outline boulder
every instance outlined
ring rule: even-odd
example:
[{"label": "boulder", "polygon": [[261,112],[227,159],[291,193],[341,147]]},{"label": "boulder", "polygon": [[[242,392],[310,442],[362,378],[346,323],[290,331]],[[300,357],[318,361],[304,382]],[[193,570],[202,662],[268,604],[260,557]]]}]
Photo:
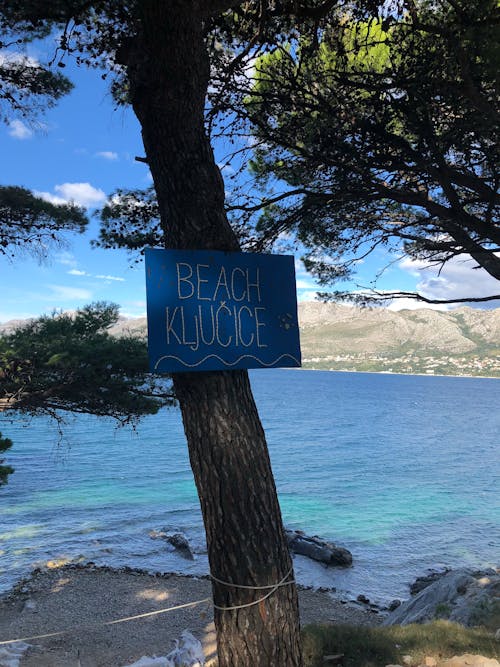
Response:
[{"label": "boulder", "polygon": [[187,539],[182,533],[173,533],[166,531],[161,531],[151,530],[149,536],[153,539],[163,539],[173,546],[176,551],[183,557],[189,560],[194,560],[194,555]]},{"label": "boulder", "polygon": [[286,533],[289,549],[294,553],[306,556],[314,560],[333,566],[348,567],[352,565],[352,554],[345,548],[339,547],[332,543],[322,540],[316,536],[310,537],[306,535],[301,531],[295,531],[287,530]]},{"label": "boulder", "polygon": [[167,536],[167,541],[178,551],[180,555],[190,560],[194,560],[194,556],[188,541],[186,537],[181,533],[175,533]]},{"label": "boulder", "polygon": [[412,623],[420,623],[442,618],[467,626],[488,625],[489,621],[500,609],[500,574],[494,569],[478,572],[466,568],[448,572],[443,576],[423,589],[412,598],[402,604],[385,618],[384,625],[406,625]]}]

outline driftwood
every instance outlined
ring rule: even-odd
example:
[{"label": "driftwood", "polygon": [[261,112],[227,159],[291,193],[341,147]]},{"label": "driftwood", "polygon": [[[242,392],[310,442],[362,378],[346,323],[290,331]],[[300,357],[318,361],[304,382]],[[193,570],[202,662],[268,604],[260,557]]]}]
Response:
[{"label": "driftwood", "polygon": [[289,549],[294,553],[306,556],[314,560],[333,566],[348,567],[352,565],[352,554],[345,548],[336,546],[335,544],[322,540],[316,536],[310,537],[306,535],[301,531],[295,531],[287,530],[286,533]]}]

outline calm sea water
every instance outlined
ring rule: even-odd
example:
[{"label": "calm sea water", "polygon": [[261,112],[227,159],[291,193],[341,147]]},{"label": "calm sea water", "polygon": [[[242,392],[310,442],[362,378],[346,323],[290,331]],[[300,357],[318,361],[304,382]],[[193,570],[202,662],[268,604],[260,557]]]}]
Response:
[{"label": "calm sea water", "polygon": [[[267,436],[285,524],[334,541],[352,550],[355,565],[347,570],[328,568],[302,557],[295,557],[296,577],[305,584],[336,587],[348,597],[362,593],[379,602],[408,595],[408,584],[429,568],[500,565],[500,381],[492,379],[357,374],[290,370],[252,371],[252,383]],[[0,420],[0,430],[16,442],[8,460],[17,468],[8,485],[0,489],[0,589],[8,588],[35,565],[59,558],[91,560],[100,564],[136,566],[153,570],[204,573],[208,571],[201,516],[178,411],[166,410],[143,421],[135,432],[97,418],[82,415],[69,421],[61,443],[54,423],[42,418],[12,423]],[[148,532],[161,529],[184,531],[197,553],[194,561],[186,561],[161,540],[152,539]]]}]

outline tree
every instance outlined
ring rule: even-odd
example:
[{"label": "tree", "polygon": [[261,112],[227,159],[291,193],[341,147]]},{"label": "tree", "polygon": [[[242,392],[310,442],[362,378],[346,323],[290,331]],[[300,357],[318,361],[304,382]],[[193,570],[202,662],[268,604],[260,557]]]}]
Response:
[{"label": "tree", "polygon": [[[4,2],[2,18],[15,31],[25,32],[38,23],[53,23],[61,29],[61,47],[65,53],[78,52],[81,59],[104,66],[118,75],[114,90],[130,102],[141,125],[146,158],[152,173],[165,246],[172,248],[238,250],[239,244],[224,212],[224,187],[204,125],[204,106],[210,75],[210,61],[206,47],[220,35],[228,44],[237,42],[243,55],[253,43],[283,40],[283,34],[297,23],[314,24],[331,9],[333,2],[244,3],[240,0],[139,0],[125,3],[102,0],[88,3],[64,2],[41,3],[33,1],[25,3]],[[291,667],[301,664],[297,595],[266,444],[246,371],[175,374],[173,380],[181,410],[206,530],[209,559],[213,580],[219,661],[220,667],[284,665]],[[242,59],[236,54],[233,72]]]},{"label": "tree", "polygon": [[[148,373],[147,347],[145,341],[129,336],[118,337],[110,335],[109,328],[119,320],[117,305],[100,302],[84,307],[73,314],[56,313],[31,320],[10,333],[0,335],[0,412],[7,416],[11,413],[36,415],[46,414],[60,421],[65,412],[90,414],[111,417],[123,423],[135,423],[143,415],[156,413],[162,406],[174,404],[174,397],[168,382],[159,381]],[[13,468],[0,465],[0,482],[5,483]],[[0,439],[0,451],[5,451],[13,444],[9,439]]]},{"label": "tree", "polygon": [[42,259],[45,258],[50,247],[64,245],[64,240],[61,233],[66,231],[83,232],[88,221],[84,211],[79,207],[73,204],[67,204],[55,205],[35,196],[25,188],[13,186],[0,186],[0,255],[12,258],[18,254],[28,252]]},{"label": "tree", "polygon": [[[58,99],[71,91],[73,84],[60,72],[52,72],[50,68],[19,51],[19,47],[37,38],[46,36],[50,31],[50,26],[41,22],[32,22],[22,38],[0,12],[0,121],[10,123],[19,116],[34,124],[39,112],[54,105]],[[37,197],[26,188],[15,186],[0,186],[0,255],[11,257],[22,252],[28,252],[42,259],[46,256],[49,246],[65,245],[61,232],[69,231],[83,232],[88,221],[82,208],[71,204],[55,205]]]},{"label": "tree", "polygon": [[[393,253],[442,265],[456,257],[471,257],[494,278],[500,279],[498,112],[498,2],[494,1],[408,0],[399,14],[393,5],[376,19],[353,14],[351,9],[341,5],[313,39],[296,39],[261,57],[256,64],[251,95],[248,91],[251,81],[235,79],[223,102],[249,124],[256,146],[251,167],[261,189],[260,197],[234,205],[233,210],[258,226],[264,239],[277,239],[280,234],[294,232],[308,250],[306,265],[326,284],[351,276],[359,260],[381,245]],[[463,294],[465,301],[474,300],[474,295]],[[350,296],[338,291],[335,296]]]},{"label": "tree", "polygon": [[[19,51],[19,45],[47,35],[50,30],[46,24],[30,24],[29,29],[19,42],[19,35],[12,31],[11,26],[8,21],[3,21],[3,15],[0,19],[1,38],[0,43],[0,100],[0,120],[7,122],[12,121],[12,115],[19,115],[30,120],[35,116],[37,112],[51,106],[61,97],[71,90],[73,84],[60,72],[54,72],[48,67]],[[8,51],[12,47],[16,47],[16,51]]]}]

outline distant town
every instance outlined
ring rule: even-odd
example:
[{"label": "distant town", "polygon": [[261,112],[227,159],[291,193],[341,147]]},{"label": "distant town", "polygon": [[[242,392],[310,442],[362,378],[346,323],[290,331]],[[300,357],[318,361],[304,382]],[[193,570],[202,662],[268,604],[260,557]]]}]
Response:
[{"label": "distant town", "polygon": [[500,377],[500,358],[483,358],[475,355],[469,356],[457,356],[445,355],[441,357],[431,356],[419,357],[409,354],[400,357],[377,354],[347,354],[343,355],[327,356],[322,358],[303,356],[302,362],[305,369],[369,372],[377,372],[411,374],[474,376]]}]

